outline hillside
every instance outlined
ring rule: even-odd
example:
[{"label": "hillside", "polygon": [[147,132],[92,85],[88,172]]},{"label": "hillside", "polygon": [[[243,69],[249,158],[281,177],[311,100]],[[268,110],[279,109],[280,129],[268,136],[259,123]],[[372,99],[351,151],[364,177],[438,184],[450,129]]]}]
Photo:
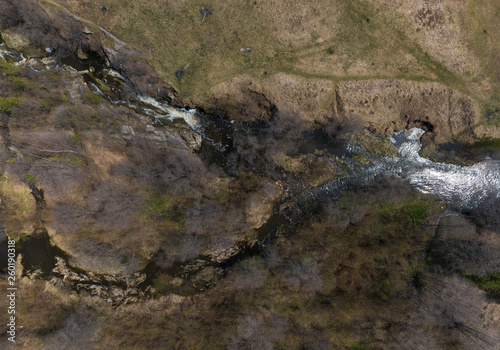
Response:
[{"label": "hillside", "polygon": [[[500,191],[500,55],[498,14],[500,5],[497,1],[344,1],[150,0],[144,1],[0,0],[0,290],[7,292],[15,285],[16,299],[0,298],[1,349],[500,349]],[[16,246],[15,262],[7,260],[10,246]]]}]

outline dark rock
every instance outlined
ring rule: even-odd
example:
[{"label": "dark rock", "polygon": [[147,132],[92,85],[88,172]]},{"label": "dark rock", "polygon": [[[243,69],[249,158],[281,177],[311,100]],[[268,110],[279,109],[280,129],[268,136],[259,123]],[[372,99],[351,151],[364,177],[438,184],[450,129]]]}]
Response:
[{"label": "dark rock", "polygon": [[208,8],[204,6],[199,9],[200,14],[204,16],[205,17],[212,14],[212,13]]}]

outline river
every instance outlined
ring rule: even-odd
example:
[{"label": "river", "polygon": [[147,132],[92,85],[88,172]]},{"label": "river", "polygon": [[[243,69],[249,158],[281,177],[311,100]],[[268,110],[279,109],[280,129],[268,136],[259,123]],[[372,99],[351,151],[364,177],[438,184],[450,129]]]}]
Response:
[{"label": "river", "polygon": [[[310,145],[303,147],[303,153],[313,152],[316,144],[329,145],[326,149],[345,159],[350,166],[346,175],[335,179],[302,194],[305,203],[327,198],[334,201],[343,191],[350,191],[373,184],[376,178],[395,176],[403,179],[423,193],[437,195],[450,207],[445,215],[466,214],[483,207],[496,209],[500,200],[500,160],[486,159],[471,166],[463,166],[434,162],[420,156],[421,145],[420,138],[426,131],[416,128],[395,132],[389,139],[400,155],[392,157],[382,157],[366,152],[366,156],[370,161],[369,165],[358,164],[349,157],[355,150],[346,142],[325,139],[325,135],[319,135],[316,141],[314,135],[307,136],[313,139]],[[232,148],[231,138],[233,130],[231,123],[218,116],[208,116],[194,109],[176,108],[163,101],[135,93],[129,84],[128,79],[115,70],[106,66],[96,56],[83,61],[73,56],[59,60],[51,56],[26,59],[23,55],[0,43],[0,57],[17,65],[26,65],[36,70],[58,70],[65,64],[82,73],[89,88],[95,93],[101,95],[111,103],[123,105],[151,118],[152,124],[170,127],[177,123],[183,123],[202,138],[199,154],[206,161],[223,167]],[[84,271],[69,267],[67,254],[51,244],[49,236],[45,233],[21,241],[19,253],[23,255],[23,266],[26,272],[41,268],[41,276],[65,278],[73,274],[76,279],[73,288],[80,291],[84,290],[91,293],[105,284],[111,290],[104,295],[113,295],[111,288],[126,290],[138,287],[140,292],[135,291],[134,297],[139,298],[148,295],[152,281],[161,268],[152,261],[144,270],[138,272],[132,284],[120,277],[94,274],[91,279]],[[280,227],[297,219],[287,213],[277,211],[258,231],[259,242],[240,246],[238,253],[223,263],[214,264],[209,258],[201,256],[188,262],[177,263],[167,272],[186,278],[208,266],[224,270],[243,257],[259,252],[263,246],[273,241]],[[3,255],[5,241],[0,243],[0,250]],[[179,293],[187,291],[172,290]],[[199,291],[205,286],[198,286]],[[195,288],[186,292],[194,292]],[[117,302],[123,301],[126,296]]]}]

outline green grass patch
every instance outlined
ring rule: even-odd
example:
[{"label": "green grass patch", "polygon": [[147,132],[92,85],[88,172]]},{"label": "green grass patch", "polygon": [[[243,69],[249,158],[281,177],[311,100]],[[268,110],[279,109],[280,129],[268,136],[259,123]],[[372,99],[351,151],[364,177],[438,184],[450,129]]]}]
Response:
[{"label": "green grass patch", "polygon": [[164,274],[160,274],[155,280],[153,283],[154,293],[157,296],[165,294],[169,289],[169,282],[172,278],[171,276]]},{"label": "green grass patch", "polygon": [[490,138],[487,137],[483,138],[471,145],[472,148],[479,150],[495,149],[499,149],[500,147],[500,138]]},{"label": "green grass patch", "polygon": [[496,294],[500,295],[500,274],[492,275],[486,277],[482,277],[468,274],[463,275],[473,282],[476,286],[489,292],[492,292]]},{"label": "green grass patch", "polygon": [[402,203],[390,203],[383,205],[383,208],[378,212],[382,223],[399,223],[407,227],[412,227],[421,226],[428,214],[429,210],[435,206],[435,203],[431,202],[422,201],[416,198],[411,198],[412,196]]},{"label": "green grass patch", "polygon": [[34,185],[38,185],[39,183],[38,179],[36,179],[33,175],[26,173],[24,174],[23,175],[24,179],[34,184]]},{"label": "green grass patch", "polygon": [[12,76],[9,77],[9,78],[12,82],[15,88],[19,90],[23,91],[27,90],[28,86],[26,82],[21,78]]},{"label": "green grass patch", "polygon": [[174,196],[167,192],[151,194],[147,200],[143,209],[140,215],[149,223],[154,226],[172,229],[179,231],[184,230],[184,225],[185,213],[189,206],[189,205],[184,198]]},{"label": "green grass patch", "polygon": [[51,159],[51,160],[68,163],[76,167],[82,166],[86,166],[87,164],[86,160],[82,157],[74,155],[56,155],[49,158]]},{"label": "green grass patch", "polygon": [[0,110],[5,112],[9,112],[11,111],[13,107],[17,107],[19,104],[19,98],[17,97],[1,97],[0,95]]},{"label": "green grass patch", "polygon": [[102,103],[103,98],[102,96],[92,93],[87,93],[81,97],[82,102],[84,103],[99,104],[101,101]]},{"label": "green grass patch", "polygon": [[0,72],[1,72],[8,75],[14,75],[18,73],[19,72],[19,68],[13,63],[8,62],[0,59]]},{"label": "green grass patch", "polygon": [[354,350],[363,350],[367,349],[367,348],[364,342],[360,341],[358,342],[357,342],[353,344],[352,343],[351,349]]}]

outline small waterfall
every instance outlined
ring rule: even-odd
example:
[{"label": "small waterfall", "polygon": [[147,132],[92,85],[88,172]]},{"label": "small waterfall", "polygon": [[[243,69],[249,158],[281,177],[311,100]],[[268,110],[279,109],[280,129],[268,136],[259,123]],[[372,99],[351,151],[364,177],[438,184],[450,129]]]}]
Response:
[{"label": "small waterfall", "polygon": [[352,173],[344,177],[338,178],[314,189],[309,194],[309,199],[314,200],[325,194],[332,198],[336,198],[343,191],[352,190],[370,185],[379,176],[397,176],[407,181],[416,189],[423,193],[436,195],[449,204],[450,208],[456,211],[466,211],[476,207],[488,198],[495,198],[500,201],[500,161],[494,160],[485,160],[472,166],[460,166],[451,164],[437,163],[421,157],[418,152],[421,148],[420,137],[426,132],[419,127],[394,133],[389,140],[398,151],[400,155],[399,157],[371,157],[372,164],[351,167]]}]

